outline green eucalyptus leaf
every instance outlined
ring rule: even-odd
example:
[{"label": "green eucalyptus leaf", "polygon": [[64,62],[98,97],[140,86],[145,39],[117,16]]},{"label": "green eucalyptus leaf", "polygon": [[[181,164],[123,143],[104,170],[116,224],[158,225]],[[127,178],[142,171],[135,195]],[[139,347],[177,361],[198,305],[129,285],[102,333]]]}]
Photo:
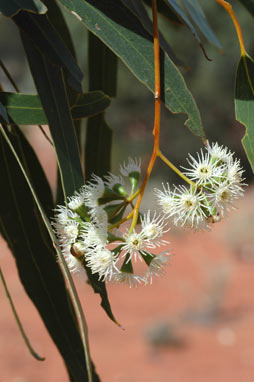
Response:
[{"label": "green eucalyptus leaf", "polygon": [[[87,123],[87,127],[85,151],[85,171],[86,179],[89,179],[94,172],[97,175],[102,176],[110,171],[111,150],[112,144],[112,131],[106,122],[104,112],[88,119]],[[99,89],[103,90],[104,92],[112,97],[116,97],[117,79],[117,58],[97,37],[90,33],[89,34],[89,90],[93,91]]]},{"label": "green eucalyptus leaf", "polygon": [[254,174],[254,62],[252,58],[248,56],[242,56],[239,63],[236,76],[235,99],[235,109],[236,119],[244,125],[246,129],[244,137],[242,139],[242,144],[247,156],[251,167]]},{"label": "green eucalyptus leaf", "polygon": [[87,93],[78,95],[74,105],[71,108],[71,112],[73,120],[74,119],[78,119],[90,117],[98,114],[104,112],[109,105],[110,105],[111,101],[109,97],[101,91],[97,90],[99,91],[91,91]]},{"label": "green eucalyptus leaf", "polygon": [[190,16],[194,22],[209,42],[213,44],[219,48],[223,48],[222,47],[219,41],[212,30],[207,21],[204,13],[197,0],[182,0],[184,5]]},{"label": "green eucalyptus leaf", "polygon": [[27,37],[26,35],[22,33],[22,39],[36,87],[42,103],[48,122],[55,148],[65,197],[73,195],[75,191],[80,189],[83,184],[83,177],[76,136],[71,115],[62,69],[55,65],[53,66],[36,48]]},{"label": "green eucalyptus leaf", "polygon": [[36,47],[41,53],[46,58],[54,65],[64,68],[67,74],[69,84],[78,92],[82,93],[81,82],[83,75],[69,50],[46,15],[37,15],[22,11],[12,18],[20,29],[22,31],[26,33],[27,39],[30,39],[30,43],[35,45]]},{"label": "green eucalyptus leaf", "polygon": [[43,14],[47,12],[47,8],[43,3],[42,1],[38,0],[4,0],[0,1],[0,15],[1,13],[7,17],[11,17],[18,13],[19,11],[24,10],[30,12],[41,14]]},{"label": "green eucalyptus leaf", "polygon": [[[26,125],[48,124],[47,118],[44,112],[40,99],[38,95],[31,95],[19,93],[0,92],[0,101],[5,107],[10,118],[9,124]],[[77,95],[75,104],[70,107],[71,114],[73,119],[80,119],[92,116],[102,112],[110,105],[110,98],[100,91],[91,92]]]},{"label": "green eucalyptus leaf", "polygon": [[[138,79],[154,93],[154,66],[153,43],[151,36],[144,28],[138,18],[119,1],[108,0],[107,2],[102,2],[98,0],[90,0],[82,1],[74,0],[70,2],[67,0],[59,0],[69,11],[76,15],[83,24],[94,34],[100,39],[125,63]],[[205,135],[203,130],[199,111],[193,98],[187,87],[181,74],[171,60],[161,50],[162,99],[168,109],[175,113],[182,113],[187,114],[188,118],[185,123],[193,133],[203,139]]]},{"label": "green eucalyptus leaf", "polygon": [[[0,205],[0,229],[3,236],[6,240],[15,258],[20,278],[26,292],[33,302],[42,318],[66,365],[70,380],[74,382],[87,381],[86,363],[82,344],[72,303],[69,297],[62,274],[56,260],[55,250],[43,223],[36,204],[26,180],[9,146],[0,133],[0,150],[1,154],[0,169],[1,179],[4,185],[0,191],[2,203]],[[17,154],[22,160],[27,173],[31,175],[31,181],[39,194],[41,203],[49,210],[53,205],[50,189],[42,169],[34,152],[20,131],[16,128],[12,128],[12,133],[6,133]],[[95,381],[99,381],[97,374],[93,371]]]},{"label": "green eucalyptus leaf", "polygon": [[[73,195],[75,191],[79,190],[83,183],[83,177],[76,138],[75,132],[73,125],[62,70],[57,66],[52,66],[37,50],[31,43],[23,33],[22,38],[25,49],[33,77],[46,115],[48,120],[51,133],[54,143],[56,151],[60,173],[65,194],[65,198]],[[92,286],[95,292],[100,294],[102,300],[101,304],[110,318],[116,322],[111,310],[106,291],[105,283],[98,280],[98,275],[93,275],[89,267],[85,268]]]},{"label": "green eucalyptus leaf", "polygon": [[201,40],[200,39],[197,31],[195,27],[191,21],[190,20],[184,9],[180,6],[178,1],[176,0],[165,0],[168,4],[182,21],[190,30],[199,43],[200,44],[201,44]]},{"label": "green eucalyptus leaf", "polygon": [[89,179],[93,173],[99,176],[105,175],[110,169],[111,152],[112,140],[112,131],[106,122],[104,114],[102,113],[88,119],[87,124],[86,144],[85,149],[85,166],[86,179]]},{"label": "green eucalyptus leaf", "polygon": [[[139,19],[142,23],[144,27],[148,32],[152,37],[153,35],[153,24],[147,13],[142,1],[138,0],[139,1],[133,0],[121,0],[123,4],[129,8]],[[176,65],[180,66],[184,66],[183,62],[177,58],[172,49],[161,33],[159,33],[160,47],[166,52],[170,58]]]}]

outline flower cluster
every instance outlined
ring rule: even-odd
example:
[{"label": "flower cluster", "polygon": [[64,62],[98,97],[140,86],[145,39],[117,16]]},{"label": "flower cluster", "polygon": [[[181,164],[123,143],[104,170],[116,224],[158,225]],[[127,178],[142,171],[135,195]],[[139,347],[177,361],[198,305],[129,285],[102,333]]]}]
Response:
[{"label": "flower cluster", "polygon": [[[69,198],[66,206],[59,206],[56,211],[53,225],[60,242],[65,259],[71,271],[81,271],[85,269],[93,274],[97,274],[99,281],[111,281],[116,283],[125,282],[131,287],[142,284],[152,283],[153,276],[160,276],[164,271],[164,267],[169,261],[171,252],[167,249],[169,243],[162,237],[169,231],[168,218],[172,219],[174,224],[184,227],[189,227],[195,230],[209,228],[211,224],[218,221],[226,214],[229,209],[234,208],[233,202],[243,195],[243,170],[238,159],[234,159],[233,153],[225,147],[208,143],[205,151],[198,153],[196,158],[189,154],[187,160],[189,167],[183,167],[182,177],[187,181],[190,187],[164,185],[162,190],[156,189],[155,193],[162,210],[162,214],[148,210],[145,214],[139,214],[136,225],[124,230],[122,224],[132,221],[132,213],[128,213],[128,208],[133,208],[133,201],[140,192],[138,188],[141,172],[141,164],[140,160],[129,158],[128,162],[120,166],[120,175],[110,173],[103,178],[94,175],[79,191]],[[134,273],[133,265],[138,261],[142,262],[148,267],[141,275]],[[159,254],[154,253],[160,247],[167,248]],[[125,187],[125,178],[129,179]]]},{"label": "flower cluster", "polygon": [[[135,195],[141,172],[141,162],[136,159],[129,158],[128,162],[120,166],[120,175],[109,174],[102,179],[95,175],[73,196],[68,199],[67,206],[57,206],[53,225],[60,242],[65,259],[70,270],[74,272],[79,272],[89,268],[92,274],[96,273],[100,281],[125,282],[131,287],[144,283],[152,283],[153,276],[157,276],[163,273],[163,266],[169,262],[169,252],[165,251],[156,256],[153,252],[155,248],[169,244],[161,237],[169,230],[163,216],[159,216],[156,212],[152,214],[150,210],[145,214],[139,216],[139,224],[131,232],[129,229],[122,233],[117,228],[125,221],[124,216]],[[134,274],[133,265],[138,260],[146,264],[147,268],[143,275]],[[127,192],[124,181],[124,177],[128,177],[130,193]]]},{"label": "flower cluster", "polygon": [[242,168],[238,159],[234,159],[233,154],[228,148],[221,146],[214,142],[211,146],[208,142],[204,152],[197,153],[197,159],[190,155],[187,159],[190,168],[183,167],[183,174],[190,180],[190,184],[189,188],[182,186],[175,186],[172,190],[169,184],[163,186],[163,190],[156,189],[155,192],[163,212],[168,218],[172,218],[173,224],[193,228],[194,230],[203,229],[210,229],[210,224],[220,220],[230,209],[234,208],[233,202],[243,195],[244,180],[242,176],[244,171]]}]

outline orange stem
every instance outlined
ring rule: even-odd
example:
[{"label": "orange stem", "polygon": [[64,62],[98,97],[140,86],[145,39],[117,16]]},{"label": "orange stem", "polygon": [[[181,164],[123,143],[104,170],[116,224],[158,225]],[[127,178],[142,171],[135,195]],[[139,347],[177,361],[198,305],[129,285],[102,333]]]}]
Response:
[{"label": "orange stem", "polygon": [[242,32],[239,22],[232,8],[231,4],[223,0],[217,0],[215,1],[219,4],[227,11],[233,22],[236,30],[240,46],[241,56],[245,56],[247,54],[244,43]]},{"label": "orange stem", "polygon": [[155,105],[154,126],[153,130],[154,140],[154,145],[152,154],[150,160],[140,191],[136,204],[133,210],[133,216],[132,223],[130,229],[131,233],[135,227],[137,223],[140,205],[144,194],[145,188],[149,179],[154,163],[159,151],[160,124],[161,97],[160,72],[160,51],[159,38],[158,25],[157,4],[157,0],[153,0],[152,4],[153,20],[154,46],[154,61],[155,83],[154,95],[155,101]]}]

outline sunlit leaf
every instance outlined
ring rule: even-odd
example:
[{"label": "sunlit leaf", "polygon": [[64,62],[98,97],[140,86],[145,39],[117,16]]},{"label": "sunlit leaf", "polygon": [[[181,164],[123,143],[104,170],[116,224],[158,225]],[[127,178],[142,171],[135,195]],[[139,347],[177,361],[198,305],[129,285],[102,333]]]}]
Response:
[{"label": "sunlit leaf", "polygon": [[[66,0],[59,0],[68,10],[78,17],[79,20],[93,33],[100,39],[125,63],[138,79],[148,87],[153,93],[154,89],[154,71],[153,48],[153,42],[150,35],[144,28],[142,24],[134,14],[130,11],[119,1],[108,0],[107,2],[102,2],[98,0],[90,0],[82,1],[74,0],[70,2]],[[188,89],[180,72],[169,58],[161,50],[162,72],[162,99],[168,109],[175,113],[182,113],[187,114],[188,118],[185,123],[193,133],[204,139],[204,133],[201,122],[199,111],[193,98]]]},{"label": "sunlit leaf", "polygon": [[236,119],[244,125],[246,129],[242,142],[244,148],[253,172],[254,174],[254,62],[249,56],[243,56],[240,60],[237,71],[236,81],[235,96],[235,109]]}]

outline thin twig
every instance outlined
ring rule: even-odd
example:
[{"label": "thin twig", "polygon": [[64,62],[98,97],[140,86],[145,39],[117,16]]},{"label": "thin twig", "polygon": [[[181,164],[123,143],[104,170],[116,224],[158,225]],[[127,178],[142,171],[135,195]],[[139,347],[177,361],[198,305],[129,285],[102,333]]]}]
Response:
[{"label": "thin twig", "polygon": [[216,2],[222,6],[227,12],[231,18],[234,24],[237,34],[239,42],[241,53],[242,56],[244,56],[247,54],[244,43],[242,32],[239,22],[232,8],[232,5],[229,3],[223,0],[216,0]]},{"label": "thin twig", "polygon": [[153,129],[154,141],[153,153],[152,154],[148,166],[140,191],[136,204],[133,211],[133,216],[132,223],[130,229],[131,233],[135,227],[137,223],[139,212],[140,205],[144,194],[145,188],[149,179],[152,170],[157,156],[159,148],[160,128],[160,121],[161,99],[161,95],[160,72],[160,49],[159,40],[158,23],[157,4],[157,0],[153,0],[152,4],[153,18],[154,47],[154,62],[155,84],[154,94],[155,102],[154,127]]},{"label": "thin twig", "polygon": [[158,156],[180,177],[186,182],[192,186],[196,186],[196,183],[192,181],[183,174],[177,167],[173,165],[173,163],[166,158],[161,152],[159,149],[158,154]]}]

